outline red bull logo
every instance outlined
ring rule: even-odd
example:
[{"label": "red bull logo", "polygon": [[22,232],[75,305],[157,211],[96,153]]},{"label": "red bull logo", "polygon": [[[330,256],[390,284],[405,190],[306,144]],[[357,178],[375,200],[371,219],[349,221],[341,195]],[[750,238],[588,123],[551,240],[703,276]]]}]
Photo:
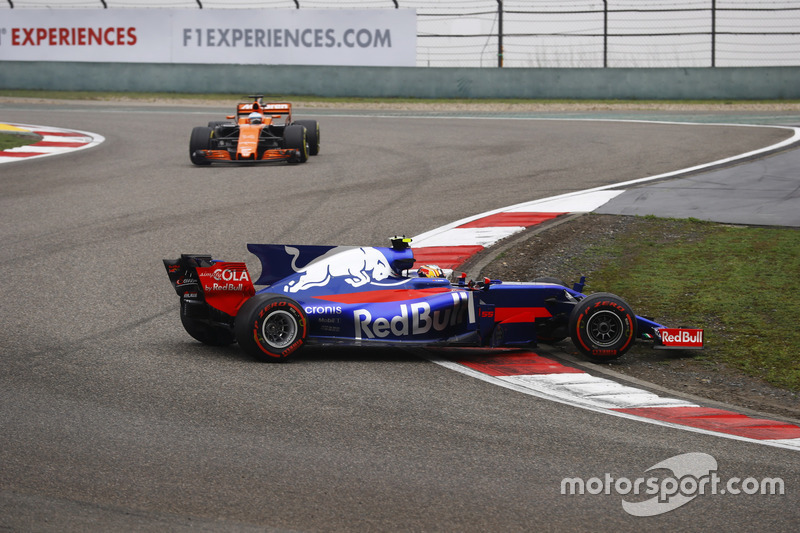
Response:
[{"label": "red bull logo", "polygon": [[400,337],[428,334],[431,330],[439,332],[463,322],[468,307],[469,295],[463,292],[451,292],[452,304],[432,311],[430,303],[424,301],[400,305],[398,314],[390,317],[374,317],[368,309],[360,309],[353,311],[356,340],[383,338],[390,336]]},{"label": "red bull logo", "polygon": [[662,343],[665,347],[698,348],[703,348],[703,335],[704,331],[701,329],[664,328],[663,328],[659,330]]},{"label": "red bull logo", "polygon": [[367,247],[349,249],[341,247],[334,248],[312,261],[304,267],[297,268],[296,262],[300,254],[299,249],[289,246],[285,246],[286,252],[293,257],[291,266],[294,271],[303,274],[296,280],[290,281],[284,288],[284,292],[295,293],[311,288],[325,286],[335,279],[341,279],[348,284],[354,287],[360,287],[372,281],[381,281],[388,278],[393,274],[387,258],[378,249]]}]

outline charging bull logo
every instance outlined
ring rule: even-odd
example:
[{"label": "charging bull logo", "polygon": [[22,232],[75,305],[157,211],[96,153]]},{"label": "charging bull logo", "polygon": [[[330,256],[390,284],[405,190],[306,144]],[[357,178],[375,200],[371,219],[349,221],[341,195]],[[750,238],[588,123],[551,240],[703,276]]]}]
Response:
[{"label": "charging bull logo", "polygon": [[285,246],[286,253],[293,257],[291,266],[294,272],[303,274],[298,279],[290,282],[284,286],[284,292],[294,293],[314,287],[325,286],[335,278],[343,278],[345,282],[354,287],[360,287],[372,281],[379,281],[387,279],[392,273],[388,260],[379,250],[367,247],[346,249],[343,251],[341,247],[334,248],[312,261],[304,267],[298,268],[296,264],[301,252],[295,247]]}]

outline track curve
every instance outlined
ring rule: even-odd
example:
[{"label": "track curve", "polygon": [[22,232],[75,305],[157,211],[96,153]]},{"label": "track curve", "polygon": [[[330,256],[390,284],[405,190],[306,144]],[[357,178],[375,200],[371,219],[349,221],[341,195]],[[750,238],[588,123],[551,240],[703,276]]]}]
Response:
[{"label": "track curve", "polygon": [[781,477],[788,487],[785,496],[710,495],[652,519],[656,528],[723,527],[732,531],[754,529],[756,516],[768,516],[772,530],[791,530],[797,522],[799,470],[796,453],[616,419],[529,397],[448,371],[405,351],[310,350],[290,365],[259,365],[234,348],[212,349],[194,343],[180,328],[177,305],[159,259],[190,251],[246,261],[245,242],[382,245],[394,233],[414,235],[470,215],[529,200],[675,170],[759,148],[786,135],[773,129],[627,123],[438,119],[402,117],[327,117],[321,120],[324,142],[320,155],[301,166],[197,168],[189,164],[186,144],[191,127],[221,116],[226,110],[61,105],[28,107],[5,104],[1,120],[99,132],[106,140],[100,147],[58,157],[4,165],[0,179],[3,255],[2,338],[0,465],[0,524],[13,529],[164,528],[322,530],[359,529],[527,530],[543,524],[552,529],[640,529],[642,523],[622,510],[620,494],[561,495],[559,489],[565,477],[644,476],[646,469],[672,456],[697,450],[716,457],[722,477]]}]

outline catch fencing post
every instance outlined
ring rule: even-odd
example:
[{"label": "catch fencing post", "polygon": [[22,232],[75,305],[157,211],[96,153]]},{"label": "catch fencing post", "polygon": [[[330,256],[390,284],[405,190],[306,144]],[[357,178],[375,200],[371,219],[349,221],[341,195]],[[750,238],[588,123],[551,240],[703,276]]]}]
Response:
[{"label": "catch fencing post", "polygon": [[497,0],[498,6],[498,68],[503,68],[503,5],[502,0]]},{"label": "catch fencing post", "polygon": [[711,68],[715,67],[716,45],[716,0],[712,0],[711,15]]},{"label": "catch fencing post", "polygon": [[603,24],[603,68],[607,68],[608,64],[607,58],[608,54],[608,4],[607,0],[603,0],[604,7],[603,16],[604,17]]}]

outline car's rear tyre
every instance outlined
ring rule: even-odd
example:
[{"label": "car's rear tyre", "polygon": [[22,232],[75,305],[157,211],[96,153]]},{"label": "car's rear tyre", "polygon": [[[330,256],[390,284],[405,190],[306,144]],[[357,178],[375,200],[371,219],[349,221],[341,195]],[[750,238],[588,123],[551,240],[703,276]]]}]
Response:
[{"label": "car's rear tyre", "polygon": [[189,146],[190,158],[193,164],[202,166],[212,164],[208,160],[201,156],[197,156],[196,153],[199,150],[207,150],[211,148],[211,141],[212,129],[208,127],[194,127],[191,133]]},{"label": "car's rear tyre", "polygon": [[315,120],[297,120],[294,124],[305,126],[307,131],[307,141],[309,149],[309,155],[314,156],[318,155],[320,148],[320,130],[318,122]]},{"label": "car's rear tyre", "polygon": [[631,348],[635,342],[637,325],[636,317],[631,308],[624,300],[610,293],[594,293],[580,301],[573,310],[570,317],[569,328],[570,336],[577,349],[589,359],[596,362],[603,362],[615,359],[621,356]]},{"label": "car's rear tyre", "polygon": [[181,305],[181,323],[188,334],[193,338],[205,344],[215,346],[223,346],[233,344],[236,340],[233,333],[230,329],[223,327],[211,325],[204,321],[199,319],[190,317],[188,312],[186,303],[182,300]]},{"label": "car's rear tyre", "polygon": [[298,154],[297,156],[289,160],[290,163],[304,163],[308,160],[309,154],[309,148],[307,138],[307,130],[305,126],[295,124],[284,127],[284,142],[285,148],[297,150]]},{"label": "car's rear tyre", "polygon": [[278,362],[287,361],[300,348],[305,344],[308,326],[307,318],[304,311],[297,302],[291,299],[271,294],[255,295],[243,305],[236,316],[234,331],[236,339],[244,351],[253,357],[270,362]]}]

